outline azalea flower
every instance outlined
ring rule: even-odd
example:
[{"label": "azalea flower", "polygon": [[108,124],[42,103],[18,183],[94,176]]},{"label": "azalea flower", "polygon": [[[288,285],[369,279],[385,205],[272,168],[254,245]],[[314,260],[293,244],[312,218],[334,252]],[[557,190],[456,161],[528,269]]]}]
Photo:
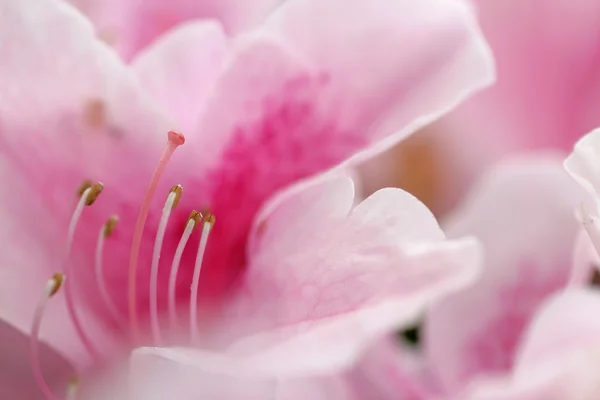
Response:
[{"label": "azalea flower", "polygon": [[[524,155],[508,160],[491,169],[473,189],[465,201],[445,225],[448,236],[455,237],[473,235],[481,240],[484,248],[484,265],[482,277],[468,287],[450,295],[427,312],[423,326],[423,349],[430,368],[440,382],[439,398],[452,398],[463,391],[473,382],[490,375],[510,374],[514,366],[517,350],[525,331],[542,304],[555,293],[569,286],[582,286],[590,281],[590,268],[586,266],[583,274],[580,266],[574,266],[574,246],[581,228],[573,213],[586,196],[562,168],[562,157],[556,154]],[[589,261],[575,257],[577,263]]]},{"label": "azalea flower", "polygon": [[536,149],[558,149],[570,151],[574,143],[583,135],[600,124],[600,58],[597,50],[600,45],[600,3],[594,0],[473,0],[479,21],[497,62],[498,78],[493,86],[479,93],[441,119],[386,154],[381,162],[373,162],[364,173],[367,194],[383,186],[399,186],[416,195],[438,215],[450,212],[483,171],[506,156]]},{"label": "azalea flower", "polygon": [[[493,78],[490,55],[477,29],[470,8],[461,1],[285,1],[258,30],[228,40],[218,22],[193,22],[169,32],[127,66],[94,32],[88,20],[68,4],[55,0],[0,1],[0,126],[4,190],[2,194],[3,284],[0,318],[32,336],[34,368],[38,335],[83,371],[140,344],[184,344],[215,348],[236,342],[236,351],[262,350],[273,359],[296,356],[293,363],[301,371],[329,370],[353,363],[363,344],[395,326],[432,298],[470,279],[478,254],[474,241],[445,242],[434,218],[419,202],[402,191],[383,191],[349,213],[353,202],[352,187],[347,180],[335,181],[333,193],[324,189],[295,197],[311,177],[336,167],[342,168],[383,150],[443,113]],[[398,282],[394,267],[404,264],[406,269]],[[423,263],[430,269],[411,273]],[[391,286],[380,293],[382,279]],[[279,207],[285,218],[271,215]],[[167,200],[152,201],[155,193]],[[185,128],[185,136],[172,128]]]},{"label": "azalea flower", "polygon": [[599,343],[600,325],[598,314],[600,307],[600,295],[597,290],[585,289],[577,289],[556,295],[543,306],[528,330],[519,351],[514,371],[510,376],[490,378],[477,383],[464,398],[470,400],[594,400],[600,395],[600,381],[597,376]]}]

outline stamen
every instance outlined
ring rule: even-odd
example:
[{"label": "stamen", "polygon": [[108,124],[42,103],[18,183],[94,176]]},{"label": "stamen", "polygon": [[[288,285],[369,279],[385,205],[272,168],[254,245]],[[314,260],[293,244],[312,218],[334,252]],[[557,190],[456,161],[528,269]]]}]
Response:
[{"label": "stamen", "polygon": [[208,239],[211,230],[216,220],[213,214],[207,214],[204,218],[204,222],[199,244],[197,255],[194,267],[194,271],[191,289],[190,306],[190,320],[191,338],[192,342],[196,341],[198,335],[197,316],[197,309],[198,289],[200,274],[203,258],[205,252]]},{"label": "stamen", "polygon": [[45,309],[48,300],[58,292],[62,285],[66,277],[61,273],[56,273],[48,280],[41,298],[35,310],[32,324],[30,342],[30,350],[33,372],[37,383],[46,398],[50,400],[58,400],[58,397],[54,395],[44,379],[41,371],[38,346],[39,340],[39,332]]},{"label": "stamen", "polygon": [[[71,276],[71,264],[69,261],[76,228],[82,213],[85,206],[93,204],[103,190],[103,186],[100,182],[93,185],[87,186],[88,182],[86,182],[79,188],[88,187],[83,190],[82,195],[75,209],[70,222],[67,235],[67,241],[64,261],[63,274],[67,276]],[[71,287],[71,278],[65,287],[65,293],[67,309],[75,329],[81,340],[84,346],[89,353],[95,360],[99,359],[98,353],[83,329],[75,310]]]},{"label": "stamen", "polygon": [[176,206],[182,194],[182,188],[180,184],[172,188],[164,205],[155,240],[152,262],[151,269],[150,290],[150,314],[153,340],[158,346],[162,345],[162,339],[158,319],[158,292],[157,294],[159,264],[163,241],[166,229],[171,212]]},{"label": "stamen", "polygon": [[201,222],[202,216],[198,211],[193,210],[189,217],[184,231],[177,247],[173,260],[170,272],[168,293],[169,305],[169,316],[171,329],[175,329],[177,322],[177,315],[175,300],[175,292],[177,276],[178,271],[183,252],[192,233],[195,227]]},{"label": "stamen", "polygon": [[79,188],[78,192],[81,192],[80,200],[77,204],[73,213],[68,227],[66,243],[65,255],[65,259],[69,257],[71,250],[74,238],[74,233],[84,208],[92,191],[92,184],[84,188],[84,186],[89,182],[84,182],[84,184]]},{"label": "stamen", "polygon": [[159,180],[163,173],[167,164],[177,147],[185,142],[184,134],[174,131],[168,131],[168,142],[160,159],[152,177],[141,207],[136,224],[131,248],[128,281],[129,281],[128,294],[129,314],[131,333],[134,344],[138,342],[139,336],[137,318],[136,277],[139,254],[142,236],[149,210],[151,201],[156,190]]},{"label": "stamen", "polygon": [[590,215],[587,211],[583,203],[582,203],[580,207],[580,215],[581,221],[587,233],[590,238],[592,243],[598,254],[600,257],[600,228],[598,225],[600,222],[597,218]]},{"label": "stamen", "polygon": [[105,239],[109,237],[115,229],[118,222],[118,216],[111,216],[99,232],[95,256],[95,271],[96,279],[101,296],[107,308],[117,322],[124,322],[124,318],[118,310],[109,293],[103,271],[103,254]]},{"label": "stamen", "polygon": [[67,400],[76,400],[77,396],[77,391],[79,387],[80,381],[79,377],[77,375],[73,375],[70,379],[67,388],[67,397],[66,395]]}]

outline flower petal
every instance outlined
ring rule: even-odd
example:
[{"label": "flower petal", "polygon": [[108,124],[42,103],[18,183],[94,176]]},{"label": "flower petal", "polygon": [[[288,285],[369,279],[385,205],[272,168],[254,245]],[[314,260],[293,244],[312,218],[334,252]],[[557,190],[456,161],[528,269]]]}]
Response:
[{"label": "flower petal", "polygon": [[169,112],[173,120],[177,121],[175,128],[183,132],[189,132],[196,128],[198,118],[207,96],[217,77],[223,68],[223,64],[227,53],[227,39],[220,25],[215,22],[192,22],[180,25],[175,29],[170,31],[134,58],[132,64],[145,90],[153,96],[157,104],[161,105],[163,109]]},{"label": "flower petal", "polygon": [[[475,0],[481,27],[489,42],[497,62],[499,79],[494,87],[473,97],[442,121],[440,128],[453,131],[444,133],[446,138],[452,138],[457,151],[463,150],[464,162],[471,162],[471,167],[480,168],[498,160],[501,155],[517,150],[538,147],[557,147],[568,149],[581,135],[598,125],[598,89],[600,60],[598,51],[600,32],[600,4],[592,0],[532,0],[525,4],[518,0]],[[459,146],[466,141],[470,143],[468,154]],[[481,151],[471,151],[474,147]]]},{"label": "flower petal", "polygon": [[485,251],[485,267],[483,275],[473,286],[452,295],[432,308],[425,323],[425,344],[428,357],[447,390],[457,391],[477,375],[508,371],[513,364],[515,350],[522,332],[541,303],[552,293],[566,286],[571,274],[572,249],[580,226],[574,216],[574,210],[585,194],[576,187],[561,167],[559,157],[542,155],[525,157],[507,162],[491,170],[475,188],[449,225],[449,233],[453,236],[474,235],[482,240]]},{"label": "flower petal", "polygon": [[476,25],[475,16],[466,1],[433,0],[421,1],[405,0],[399,1],[379,0],[366,2],[358,0],[337,0],[324,2],[317,0],[291,0],[286,2],[269,17],[268,27],[282,34],[308,59],[331,78],[330,84],[343,92],[344,101],[338,113],[362,129],[366,140],[380,151],[447,111],[473,92],[491,83],[494,77],[491,55]]},{"label": "flower petal", "polygon": [[[442,233],[430,212],[414,197],[399,189],[381,190],[345,216],[335,215],[320,203],[314,208],[304,200],[320,192],[336,197],[338,189],[345,190],[343,184],[332,178],[310,188],[304,193],[287,199],[295,206],[297,215],[310,215],[310,219],[297,220],[287,227],[276,221],[289,213],[279,215],[277,209],[271,217],[275,221],[272,227],[268,219],[263,228],[263,241],[252,258],[241,289],[226,311],[221,336],[239,329],[259,332],[254,336],[238,342],[234,349],[241,352],[261,350],[268,346],[269,351],[261,354],[261,364],[266,368],[277,364],[281,374],[304,370],[324,372],[352,364],[369,343],[377,337],[411,322],[432,301],[471,282],[476,274],[480,256],[477,242],[471,239],[444,241]],[[284,363],[280,357],[294,357],[295,363]],[[314,211],[320,208],[324,211],[320,216]],[[288,205],[281,210],[295,208]]]},{"label": "flower petal", "polygon": [[195,20],[214,20],[219,22],[227,33],[232,35],[240,33],[257,25],[263,21],[270,11],[278,5],[279,0],[179,0],[175,1],[155,0],[68,0],[89,16],[94,23],[99,36],[115,46],[121,55],[128,60],[132,58],[139,52],[164,33],[180,24]]},{"label": "flower petal", "polygon": [[600,321],[597,311],[600,306],[600,297],[597,291],[579,289],[567,291],[550,299],[540,310],[524,338],[513,375],[501,385],[492,385],[482,383],[469,399],[510,400],[514,399],[535,400],[565,400],[596,399],[600,393],[600,387],[596,372],[600,364],[600,349],[597,338],[600,333]]},{"label": "flower petal", "polygon": [[[13,399],[46,400],[46,398],[41,392],[33,375],[30,360],[30,338],[0,320],[0,357],[2,361],[0,369],[0,392],[4,398]],[[45,380],[53,392],[57,394],[65,392],[68,381],[73,372],[72,366],[44,343],[39,343],[39,352],[40,369]]]},{"label": "flower petal", "polygon": [[[0,90],[3,94],[0,98],[0,174],[4,184],[0,193],[3,222],[0,234],[3,239],[2,255],[0,316],[24,332],[29,332],[34,308],[50,276],[65,267],[65,233],[76,199],[77,189],[85,179],[102,180],[107,188],[102,200],[83,218],[90,228],[77,231],[71,262],[89,267],[75,270],[79,273],[89,271],[99,230],[109,216],[117,210],[122,210],[122,222],[131,224],[135,211],[123,206],[141,198],[147,183],[138,179],[152,168],[165,141],[168,122],[144,97],[137,85],[135,75],[122,64],[116,54],[95,39],[92,28],[84,18],[65,2],[50,0],[31,0],[24,2],[0,0]],[[64,307],[64,298],[59,294],[49,305],[41,337],[79,365],[83,360],[79,341],[74,335]],[[84,297],[76,297],[77,307],[88,308],[86,302],[96,295],[97,282],[91,278]],[[87,327],[93,334],[105,331],[93,319]],[[81,275],[71,275],[70,282],[80,282]],[[86,319],[87,313],[79,312]]]},{"label": "flower petal", "polygon": [[573,151],[567,158],[564,163],[565,168],[578,183],[587,190],[597,196],[600,195],[600,165],[598,162],[598,157],[600,154],[600,128],[587,134],[577,142]]}]

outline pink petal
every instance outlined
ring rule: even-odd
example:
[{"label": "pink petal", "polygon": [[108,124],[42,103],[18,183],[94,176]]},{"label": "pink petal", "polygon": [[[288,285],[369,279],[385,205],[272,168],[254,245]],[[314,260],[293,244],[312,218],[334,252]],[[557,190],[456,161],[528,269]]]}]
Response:
[{"label": "pink petal", "polygon": [[[30,359],[30,338],[3,322],[0,322],[0,366],[0,392],[3,398],[10,399],[47,400],[39,389],[32,371]],[[55,394],[64,393],[70,377],[74,372],[73,367],[49,347],[40,343],[40,367],[44,378]]]},{"label": "pink petal", "polygon": [[508,371],[514,363],[514,354],[522,332],[541,303],[552,293],[566,286],[571,273],[572,250],[579,228],[573,212],[584,195],[562,170],[559,157],[533,156],[510,161],[495,168],[478,184],[449,225],[449,232],[454,236],[471,234],[481,239],[484,245],[486,264],[482,278],[472,286],[451,296],[430,309],[425,325],[425,340],[428,357],[448,390],[455,391],[478,375]]},{"label": "pink petal", "polygon": [[[76,197],[76,191],[84,179],[102,179],[110,189],[97,209],[98,213],[88,220],[90,228],[78,232],[72,262],[77,263],[85,255],[92,254],[98,231],[109,215],[141,196],[148,183],[138,179],[153,166],[155,155],[164,144],[167,122],[139,92],[135,77],[119,60],[115,54],[94,38],[92,29],[84,18],[63,2],[51,0],[32,0],[25,2],[7,1],[0,1],[0,36],[5,44],[0,47],[0,89],[0,140],[2,155],[2,180],[4,186],[1,192],[3,221],[1,234],[5,244],[2,249],[2,300],[0,304],[0,316],[24,332],[30,331],[34,306],[42,295],[45,284],[52,274],[64,268],[65,232]],[[50,303],[41,336],[79,365],[83,361],[80,342],[74,336],[64,308],[63,298],[60,294]],[[76,298],[85,320],[87,301],[96,293],[96,281],[90,283],[86,296]],[[91,319],[86,325],[94,334],[104,331]],[[125,209],[123,217],[133,218],[134,210]],[[89,269],[90,261],[83,258],[83,264]],[[79,283],[81,276],[70,276]],[[147,150],[151,158],[143,156]]]},{"label": "pink petal", "polygon": [[554,297],[543,306],[524,338],[518,359],[517,374],[523,372],[532,367],[541,366],[545,367],[554,364],[558,368],[561,360],[566,360],[569,353],[578,351],[597,346],[597,339],[600,332],[600,318],[595,314],[600,306],[600,296],[594,290],[574,289]]},{"label": "pink petal", "polygon": [[[270,348],[261,355],[261,366],[278,365],[281,374],[302,370],[326,371],[353,363],[369,342],[393,329],[409,323],[432,301],[471,282],[477,272],[479,253],[477,243],[469,238],[444,242],[444,236],[431,213],[414,197],[399,189],[388,189],[377,192],[345,216],[334,213],[320,201],[314,209],[306,199],[313,199],[318,192],[338,198],[338,190],[348,194],[349,180],[332,178],[286,200],[296,205],[296,216],[310,215],[309,219],[289,218],[291,206],[286,204],[281,215],[277,209],[261,229],[262,240],[251,260],[236,299],[228,308],[221,335],[249,328],[260,333],[239,342],[234,349],[241,352]],[[285,363],[280,359],[293,356],[294,363]],[[279,218],[291,222],[286,226]]]},{"label": "pink petal", "polygon": [[573,151],[567,158],[564,163],[566,169],[579,184],[591,193],[596,195],[600,195],[600,166],[597,155],[600,150],[600,129],[591,132],[584,136],[577,142]]},{"label": "pink petal", "polygon": [[589,283],[593,278],[593,273],[600,268],[600,258],[587,232],[582,229],[578,235],[573,256],[573,266],[569,285],[577,287]]},{"label": "pink petal", "polygon": [[184,132],[189,132],[196,128],[197,121],[205,100],[217,77],[223,69],[223,64],[227,51],[227,39],[220,25],[212,21],[205,22],[192,22],[181,25],[167,33],[154,43],[136,56],[131,65],[137,73],[143,88],[154,97],[156,103],[161,105],[178,124],[172,127]]},{"label": "pink petal", "polygon": [[553,146],[567,149],[582,135],[599,123],[598,114],[600,55],[597,49],[600,44],[600,3],[593,0],[535,0],[524,3],[519,0],[475,0],[479,18],[485,36],[489,41],[498,65],[498,82],[493,88],[479,94],[460,107],[445,120],[441,127],[452,130],[457,143],[466,140],[483,151],[469,153],[468,160],[490,163],[506,152],[527,148]]},{"label": "pink petal", "polygon": [[194,20],[214,20],[219,22],[228,34],[234,35],[251,28],[261,23],[271,10],[278,5],[279,0],[177,0],[177,2],[161,0],[68,0],[83,12],[93,21],[99,36],[115,46],[121,55],[129,60],[153,41],[169,30],[180,24]]},{"label": "pink petal", "polygon": [[422,355],[413,349],[408,348],[400,344],[396,334],[392,334],[376,342],[354,368],[349,372],[345,374],[347,384],[351,387],[356,399],[384,400],[403,399],[423,400],[433,398],[437,391],[434,381]]},{"label": "pink petal", "polygon": [[[568,291],[562,294],[555,296],[542,307],[525,336],[517,362],[516,370],[510,380],[506,380],[503,385],[493,386],[481,384],[479,390],[470,399],[510,400],[514,399],[535,400],[571,400],[596,399],[600,393],[600,388],[596,372],[598,367],[598,336],[600,332],[600,321],[597,311],[600,306],[600,298],[597,292],[582,289]],[[524,392],[527,388],[530,392],[527,396],[515,397],[513,393]],[[493,389],[494,396],[483,395]]]},{"label": "pink petal", "polygon": [[269,17],[268,26],[283,35],[328,78],[327,85],[339,91],[343,101],[336,107],[341,123],[364,131],[362,136],[379,151],[396,142],[451,108],[473,92],[491,83],[494,75],[490,53],[478,30],[472,10],[463,1],[413,1],[409,0],[397,1],[381,0],[365,2],[360,0],[308,1],[292,0],[286,2]]}]

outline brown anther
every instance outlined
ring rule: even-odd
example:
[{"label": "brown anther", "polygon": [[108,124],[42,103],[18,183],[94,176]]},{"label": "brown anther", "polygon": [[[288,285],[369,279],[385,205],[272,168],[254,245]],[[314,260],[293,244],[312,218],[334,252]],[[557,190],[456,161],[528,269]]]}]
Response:
[{"label": "brown anther", "polygon": [[211,225],[211,229],[213,227],[216,221],[216,217],[211,213],[207,213],[204,217],[204,221],[205,223],[209,223]]},{"label": "brown anther", "polygon": [[194,228],[199,225],[202,220],[203,216],[201,213],[195,210],[193,210],[190,214],[188,218],[188,222],[191,220],[195,221],[194,222]]},{"label": "brown anther", "polygon": [[94,204],[98,197],[104,189],[104,185],[100,182],[97,183],[91,186],[91,189],[86,201],[86,206],[90,206]]},{"label": "brown anther", "polygon": [[52,276],[51,280],[53,285],[49,294],[50,297],[56,294],[61,287],[65,279],[65,275],[61,273],[56,273]]},{"label": "brown anther", "polygon": [[79,386],[80,382],[80,378],[79,376],[74,374],[69,378],[68,386],[71,387],[75,387]]},{"label": "brown anther", "polygon": [[117,225],[119,220],[118,216],[114,215],[109,218],[105,224],[104,230],[103,235],[104,233],[104,237],[108,237],[112,234],[115,229]]},{"label": "brown anther", "polygon": [[84,106],[84,120],[90,127],[95,128],[99,128],[103,127],[106,123],[106,105],[104,101],[100,99],[89,99]]},{"label": "brown anther", "polygon": [[93,185],[93,182],[90,180],[85,180],[78,188],[76,194],[77,192],[78,197],[79,197],[83,196],[84,192],[88,189]]},{"label": "brown anther", "polygon": [[183,189],[181,185],[176,185],[171,188],[170,193],[175,193],[175,197],[171,209],[175,209],[177,206],[181,198]]}]

